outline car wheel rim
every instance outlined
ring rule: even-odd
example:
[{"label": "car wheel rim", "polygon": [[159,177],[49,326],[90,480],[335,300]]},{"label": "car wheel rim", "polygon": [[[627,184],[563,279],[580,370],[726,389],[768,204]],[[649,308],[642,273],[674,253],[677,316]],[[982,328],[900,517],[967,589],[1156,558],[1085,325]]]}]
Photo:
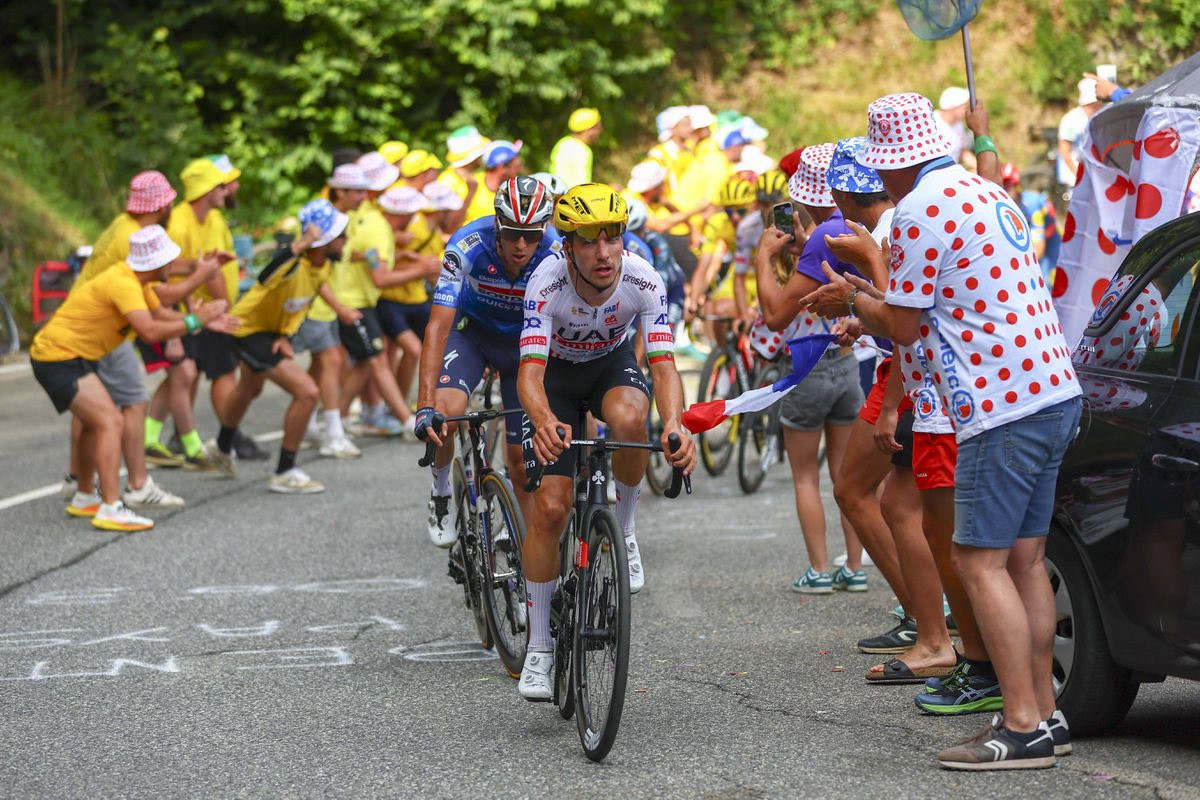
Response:
[{"label": "car wheel rim", "polygon": [[1074,621],[1072,602],[1069,591],[1060,571],[1050,560],[1046,558],[1045,565],[1055,598],[1055,627],[1053,647],[1053,678],[1055,694],[1058,695],[1069,678],[1072,669],[1075,652]]}]

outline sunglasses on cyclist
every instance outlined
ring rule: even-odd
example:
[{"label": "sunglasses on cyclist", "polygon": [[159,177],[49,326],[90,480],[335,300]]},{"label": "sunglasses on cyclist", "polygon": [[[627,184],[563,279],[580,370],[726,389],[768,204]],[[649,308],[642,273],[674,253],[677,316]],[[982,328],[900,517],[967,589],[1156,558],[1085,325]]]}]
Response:
[{"label": "sunglasses on cyclist", "polygon": [[514,243],[523,238],[528,243],[534,243],[538,242],[543,238],[545,231],[541,228],[519,228],[504,226],[499,226],[499,234],[502,240],[509,243]]},{"label": "sunglasses on cyclist", "polygon": [[732,218],[741,218],[747,215],[750,210],[746,207],[736,207],[732,208],[726,208],[725,213]]},{"label": "sunglasses on cyclist", "polygon": [[574,232],[575,235],[589,243],[595,243],[603,232],[610,241],[619,240],[626,230],[626,225],[622,223],[596,223],[580,225]]}]

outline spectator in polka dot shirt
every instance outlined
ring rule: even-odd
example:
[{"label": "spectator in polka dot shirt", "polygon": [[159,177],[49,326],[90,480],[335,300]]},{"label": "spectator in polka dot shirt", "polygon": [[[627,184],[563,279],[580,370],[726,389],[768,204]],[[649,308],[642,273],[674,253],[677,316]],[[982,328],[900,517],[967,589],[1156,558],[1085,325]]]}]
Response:
[{"label": "spectator in polka dot shirt", "polygon": [[851,275],[848,280],[829,270],[830,283],[805,299],[808,307],[824,315],[854,312],[869,330],[904,345],[915,344],[925,356],[960,443],[955,478],[954,564],[970,597],[1003,692],[1003,722],[984,738],[940,752],[939,763],[948,768],[975,769],[1000,760],[1009,768],[1049,767],[1054,764],[1054,745],[1069,735],[1065,719],[1056,711],[1051,669],[1055,615],[1053,595],[1042,563],[1059,464],[1079,425],[1080,389],[1047,287],[1031,248],[1031,237],[1023,215],[1001,188],[957,166],[946,156],[951,147],[938,131],[929,100],[917,94],[897,94],[878,99],[868,108],[868,147],[857,160],[877,170],[897,205],[890,237],[890,277],[886,295]]}]

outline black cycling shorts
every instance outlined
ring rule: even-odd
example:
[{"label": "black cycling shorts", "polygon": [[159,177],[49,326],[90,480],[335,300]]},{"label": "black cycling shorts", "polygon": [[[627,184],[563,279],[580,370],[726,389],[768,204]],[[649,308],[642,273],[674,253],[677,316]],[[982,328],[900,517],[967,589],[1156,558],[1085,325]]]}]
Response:
[{"label": "black cycling shorts", "polygon": [[[551,409],[557,419],[570,425],[576,436],[586,436],[586,431],[580,432],[578,428],[582,411],[585,405],[597,419],[602,419],[603,397],[610,389],[627,386],[638,389],[649,397],[649,390],[643,373],[637,362],[631,341],[627,340],[614,351],[603,357],[587,362],[572,362],[552,357],[548,359],[544,380],[545,392]],[[557,461],[546,467],[545,475],[574,476],[577,453],[576,448],[568,448]],[[536,462],[531,437],[527,436],[523,440],[524,458],[527,472]]]},{"label": "black cycling shorts", "polygon": [[238,358],[234,351],[230,335],[207,330],[202,330],[181,338],[186,356],[194,360],[199,370],[211,381],[233,372],[237,368]]},{"label": "black cycling shorts", "polygon": [[30,359],[31,368],[35,378],[51,399],[57,412],[61,414],[68,410],[78,392],[78,381],[87,375],[97,371],[98,362],[79,358],[60,361],[40,361],[36,359]]},{"label": "black cycling shorts", "polygon": [[240,359],[255,373],[267,372],[283,360],[284,356],[281,352],[271,350],[275,342],[280,338],[280,334],[269,332],[260,332],[241,337],[233,337],[233,348]]}]

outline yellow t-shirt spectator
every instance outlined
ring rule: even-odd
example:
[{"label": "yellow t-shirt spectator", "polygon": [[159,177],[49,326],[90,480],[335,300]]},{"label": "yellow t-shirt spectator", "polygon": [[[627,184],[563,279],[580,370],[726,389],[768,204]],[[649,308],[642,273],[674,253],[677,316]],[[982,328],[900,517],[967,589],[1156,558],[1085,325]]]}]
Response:
[{"label": "yellow t-shirt spectator", "polygon": [[[234,252],[231,231],[219,209],[211,209],[202,223],[198,220],[191,204],[183,201],[173,208],[166,228],[169,237],[181,247],[181,259],[191,260],[211,251]],[[238,259],[232,259],[223,265],[221,269],[230,303],[236,302],[238,294]],[[212,298],[206,286],[201,286],[195,291],[195,296],[205,301]]]},{"label": "yellow t-shirt spectator", "polygon": [[693,158],[693,153],[689,150],[678,145],[673,140],[668,140],[651,148],[648,152],[648,158],[660,162],[668,171],[668,188],[672,193],[676,190]]},{"label": "yellow t-shirt spectator", "polygon": [[152,289],[153,283],[143,285],[130,267],[123,260],[74,290],[35,337],[30,349],[30,358],[45,362],[65,361],[75,358],[97,361],[120,345],[131,331],[126,316],[133,311],[157,309],[162,305]]},{"label": "yellow t-shirt spectator", "polygon": [[129,239],[132,234],[141,229],[140,223],[132,215],[123,212],[116,217],[102,233],[94,244],[92,253],[83,266],[74,287],[77,287],[96,277],[115,264],[124,261],[130,253]]},{"label": "yellow t-shirt spectator", "polygon": [[238,300],[231,313],[242,321],[234,336],[242,337],[257,333],[274,333],[290,336],[296,332],[305,318],[321,286],[329,280],[331,270],[328,262],[320,268],[314,267],[308,259],[302,256],[283,265],[263,283],[256,283]]},{"label": "yellow t-shirt spectator", "polygon": [[371,278],[370,271],[375,269],[392,270],[394,265],[395,240],[392,228],[375,202],[368,200],[362,203],[349,223],[347,240],[343,250],[343,257],[333,274],[332,282],[336,298],[343,304],[352,308],[365,308],[375,306],[381,294]]},{"label": "yellow t-shirt spectator", "polygon": [[478,182],[478,187],[468,207],[464,220],[464,225],[481,218],[495,215],[495,202],[496,192],[490,189],[481,175]]},{"label": "yellow t-shirt spectator", "polygon": [[672,195],[679,208],[695,208],[707,202],[715,202],[720,189],[734,175],[734,166],[722,152],[718,150],[694,158],[681,179],[678,188]]},{"label": "yellow t-shirt spectator", "polygon": [[[443,249],[440,234],[430,227],[422,214],[415,214],[405,230],[413,235],[413,240],[407,249],[421,256],[439,257]],[[388,287],[382,290],[381,298],[404,304],[422,304],[429,301],[428,289],[424,278],[418,278],[397,286]],[[395,269],[407,267],[408,263],[396,257]]]},{"label": "yellow t-shirt spectator", "polygon": [[593,156],[591,148],[585,143],[573,136],[568,135],[559,140],[551,151],[550,157],[549,172],[563,180],[568,187],[590,182],[592,174]]}]

